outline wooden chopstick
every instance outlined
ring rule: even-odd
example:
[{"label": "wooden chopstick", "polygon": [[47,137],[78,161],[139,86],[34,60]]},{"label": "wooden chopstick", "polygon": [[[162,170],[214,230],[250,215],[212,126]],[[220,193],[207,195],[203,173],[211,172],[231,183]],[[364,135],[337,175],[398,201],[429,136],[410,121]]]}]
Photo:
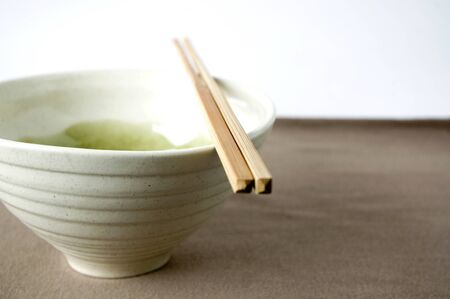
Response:
[{"label": "wooden chopstick", "polygon": [[252,174],[243,156],[233,138],[226,123],[207,86],[198,72],[194,69],[189,60],[179,41],[175,40],[175,45],[178,50],[184,65],[192,80],[196,89],[208,122],[211,134],[218,154],[226,173],[231,186],[235,193],[251,193],[254,182]]},{"label": "wooden chopstick", "polygon": [[247,163],[251,171],[255,181],[255,193],[271,193],[272,185],[272,176],[264,162],[249,137],[246,133],[236,116],[222,91],[209,73],[188,39],[184,39],[187,52],[189,53],[195,65],[201,76],[207,85],[218,107],[222,114],[224,119],[228,126],[231,133]]}]

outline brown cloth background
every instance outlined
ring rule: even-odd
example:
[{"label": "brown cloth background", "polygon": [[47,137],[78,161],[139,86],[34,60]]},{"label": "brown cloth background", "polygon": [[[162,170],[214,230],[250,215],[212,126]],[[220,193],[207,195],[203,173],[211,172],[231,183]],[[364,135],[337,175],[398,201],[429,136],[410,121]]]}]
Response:
[{"label": "brown cloth background", "polygon": [[275,177],[273,195],[261,197],[238,195],[227,201],[224,208],[196,233],[178,247],[168,265],[160,270],[147,275],[132,278],[116,280],[93,279],[76,273],[69,268],[60,254],[34,235],[7,212],[4,207],[0,207],[0,298],[359,298],[450,298],[450,121],[395,122],[391,121],[320,121],[278,120],[262,152]]}]

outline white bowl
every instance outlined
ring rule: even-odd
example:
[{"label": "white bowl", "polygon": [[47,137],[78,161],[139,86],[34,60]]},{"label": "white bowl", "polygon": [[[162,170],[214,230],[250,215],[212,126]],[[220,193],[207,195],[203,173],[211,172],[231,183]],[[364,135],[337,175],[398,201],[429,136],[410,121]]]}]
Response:
[{"label": "white bowl", "polygon": [[[157,269],[167,262],[175,246],[193,232],[225,201],[231,190],[216,153],[212,145],[179,150],[151,151],[119,151],[83,149],[31,144],[13,141],[25,136],[46,135],[60,131],[76,122],[87,120],[114,119],[157,122],[164,133],[180,142],[205,131],[205,124],[193,90],[188,81],[169,72],[159,71],[97,71],[41,76],[0,83],[0,198],[11,213],[41,237],[63,253],[72,268],[86,275],[111,278],[137,275]],[[245,128],[257,146],[261,145],[273,124],[275,115],[272,103],[265,97],[228,81],[219,81]]]}]

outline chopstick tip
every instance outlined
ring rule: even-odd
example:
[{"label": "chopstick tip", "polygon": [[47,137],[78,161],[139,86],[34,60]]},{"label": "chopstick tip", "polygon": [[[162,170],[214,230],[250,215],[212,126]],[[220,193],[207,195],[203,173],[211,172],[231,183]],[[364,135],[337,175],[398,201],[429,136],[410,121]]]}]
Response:
[{"label": "chopstick tip", "polygon": [[258,194],[270,194],[272,191],[272,178],[260,178],[255,181],[255,193]]},{"label": "chopstick tip", "polygon": [[254,185],[254,181],[251,179],[238,179],[232,186],[234,194],[235,193],[251,193]]}]

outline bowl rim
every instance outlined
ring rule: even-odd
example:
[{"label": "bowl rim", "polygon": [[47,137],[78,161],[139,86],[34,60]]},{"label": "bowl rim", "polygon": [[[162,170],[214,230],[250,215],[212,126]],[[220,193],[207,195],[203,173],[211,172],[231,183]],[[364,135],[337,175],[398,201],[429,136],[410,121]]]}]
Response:
[{"label": "bowl rim", "polygon": [[[162,157],[167,156],[178,156],[178,157],[195,154],[199,154],[211,152],[215,150],[213,144],[181,149],[153,150],[116,150],[92,149],[69,147],[27,143],[19,141],[7,139],[0,137],[0,147],[5,146],[11,148],[48,153],[63,153],[73,155],[126,156],[135,157],[158,156]],[[276,110],[273,102],[264,92],[250,84],[246,84],[241,81],[220,77],[213,77],[217,80],[236,87],[241,90],[248,91],[258,94],[258,102],[262,104],[267,113],[267,119],[247,134],[252,138],[261,135],[272,126],[276,118]],[[30,81],[46,79],[54,77],[75,76],[80,75],[98,75],[110,73],[124,73],[128,72],[132,73],[143,72],[162,72],[163,69],[110,69],[88,70],[82,70],[33,75],[4,80],[0,81],[0,87],[5,84],[17,83],[23,81]]]}]

